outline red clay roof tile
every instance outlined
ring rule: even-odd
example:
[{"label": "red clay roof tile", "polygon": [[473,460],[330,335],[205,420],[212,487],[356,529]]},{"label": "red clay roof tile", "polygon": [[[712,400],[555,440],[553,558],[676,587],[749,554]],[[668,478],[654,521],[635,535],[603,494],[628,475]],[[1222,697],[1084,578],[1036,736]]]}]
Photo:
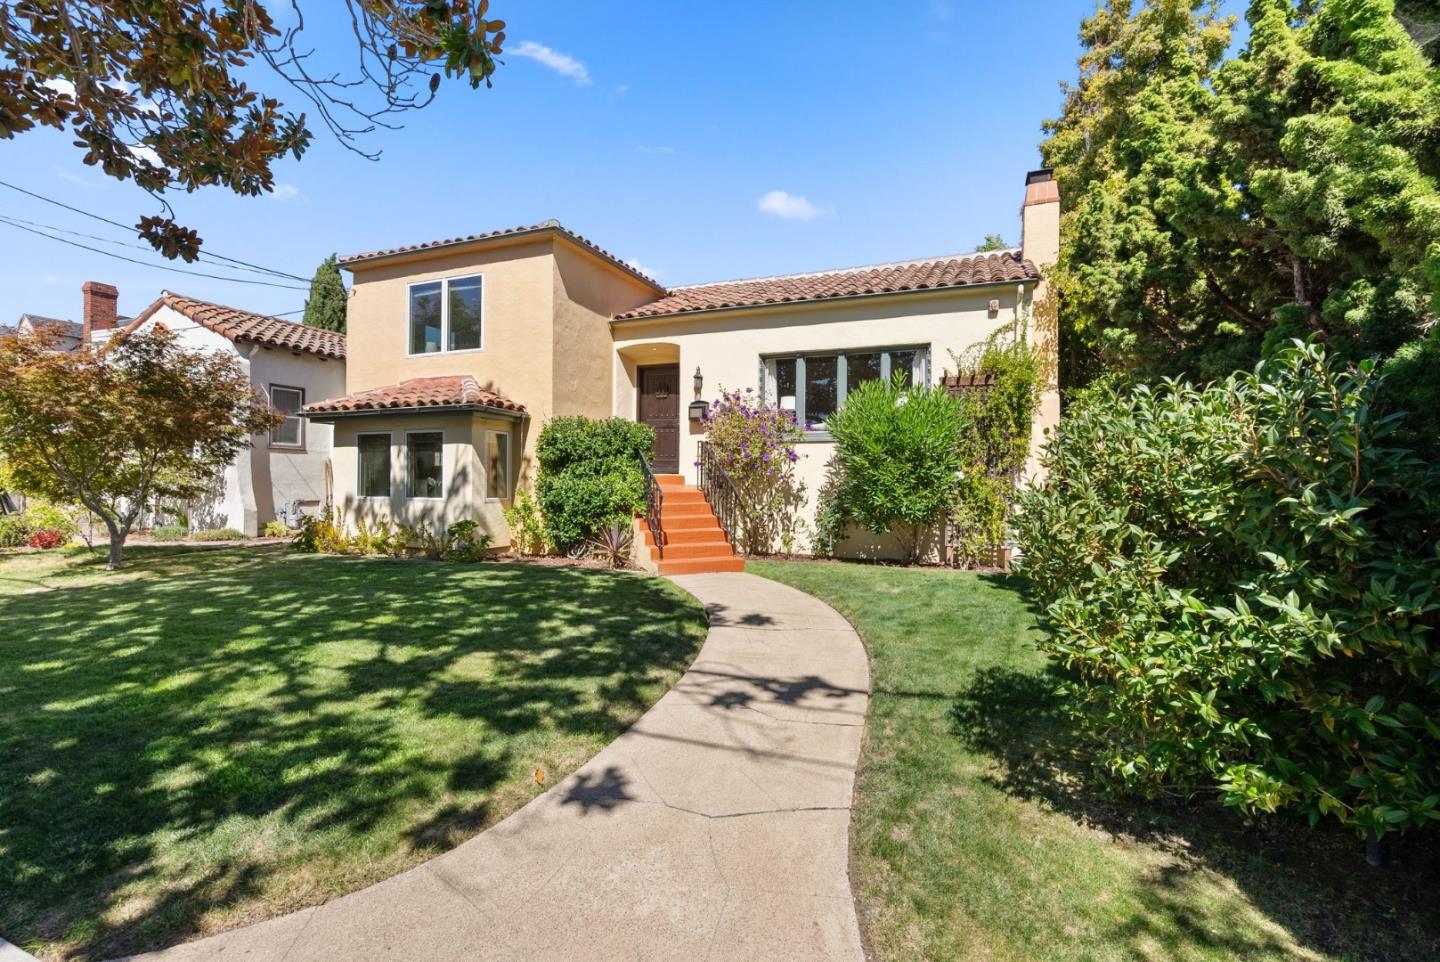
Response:
[{"label": "red clay roof tile", "polygon": [[871,295],[946,289],[975,285],[1039,280],[1040,274],[1032,262],[1021,259],[1017,250],[922,260],[850,269],[744,280],[672,288],[666,297],[614,317],[618,321],[720,310]]},{"label": "red clay roof tile", "polygon": [[482,388],[474,377],[467,375],[411,378],[399,383],[306,405],[302,412],[306,414],[339,414],[422,408],[491,408],[523,414],[526,407],[495,392]]},{"label": "red clay roof tile", "polygon": [[163,291],[159,299],[122,329],[119,336],[130,333],[144,323],[162,306],[169,307],[192,321],[229,339],[249,341],[268,347],[313,354],[326,358],[343,360],[346,356],[346,338],[344,334],[183,296],[169,291]]}]

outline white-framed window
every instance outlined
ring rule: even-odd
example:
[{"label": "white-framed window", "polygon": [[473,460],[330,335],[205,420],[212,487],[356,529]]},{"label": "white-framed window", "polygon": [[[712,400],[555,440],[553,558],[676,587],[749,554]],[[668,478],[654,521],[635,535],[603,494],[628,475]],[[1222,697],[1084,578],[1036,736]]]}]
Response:
[{"label": "white-framed window", "polygon": [[285,420],[271,431],[269,442],[271,447],[304,448],[304,428],[305,420],[298,415],[304,404],[304,392],[302,388],[271,384],[269,388],[270,402],[272,407],[284,414]]},{"label": "white-framed window", "polygon": [[483,350],[483,275],[472,275],[411,284],[408,288],[407,352],[410,356],[436,353]]},{"label": "white-framed window", "polygon": [[810,437],[825,437],[826,422],[844,403],[849,392],[865,381],[888,379],[899,372],[909,385],[929,383],[929,345],[907,345],[770,355],[761,357],[761,394],[763,399],[795,414],[796,419]]},{"label": "white-framed window", "polygon": [[392,451],[392,436],[388,433],[362,433],[357,435],[357,495],[362,498],[378,498],[387,499],[391,497],[392,483],[391,455]]},{"label": "white-framed window", "polygon": [[510,434],[507,432],[486,430],[485,446],[486,499],[492,501],[507,500],[510,496]]},{"label": "white-framed window", "polygon": [[406,488],[407,498],[414,500],[439,500],[444,498],[444,433],[439,431],[406,432]]}]

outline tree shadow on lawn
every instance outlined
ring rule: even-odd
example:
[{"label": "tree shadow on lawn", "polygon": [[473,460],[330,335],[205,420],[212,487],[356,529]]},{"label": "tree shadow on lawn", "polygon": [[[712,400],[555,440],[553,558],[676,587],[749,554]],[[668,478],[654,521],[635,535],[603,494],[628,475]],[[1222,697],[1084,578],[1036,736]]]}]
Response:
[{"label": "tree shadow on lawn", "polygon": [[1081,737],[1055,692],[1063,676],[1055,667],[1035,674],[997,667],[978,672],[952,706],[953,731],[971,748],[997,761],[997,774],[986,779],[1009,795],[1040,803],[1087,826],[1107,832],[1120,844],[1139,843],[1165,851],[1174,860],[1144,882],[1147,911],[1125,921],[1116,938],[1135,947],[1135,958],[1150,958],[1153,952],[1141,947],[1160,945],[1174,955],[1176,935],[1247,959],[1263,952],[1285,955],[1278,938],[1239,918],[1219,919],[1198,907],[1193,897],[1197,870],[1209,869],[1232,881],[1259,911],[1289,932],[1300,945],[1347,959],[1428,962],[1440,957],[1440,916],[1433,903],[1440,880],[1440,846],[1432,833],[1394,839],[1391,865],[1379,871],[1366,867],[1362,844],[1350,831],[1325,823],[1313,832],[1298,820],[1274,819],[1252,826],[1216,802],[1151,802],[1107,799],[1088,778],[1100,751]]},{"label": "tree shadow on lawn", "polygon": [[[156,948],[198,933],[213,911],[240,905],[252,917],[298,906],[287,884],[296,875],[311,889],[299,899],[310,905],[467,838],[538,790],[527,778],[534,767],[572,768],[625,728],[690,661],[706,633],[703,612],[661,581],[605,571],[495,564],[467,566],[328,558],[248,551],[196,555],[162,550],[133,552],[131,564],[149,577],[0,599],[0,931],[9,939],[73,958],[101,958]],[[306,875],[307,858],[351,870],[339,881]]]}]

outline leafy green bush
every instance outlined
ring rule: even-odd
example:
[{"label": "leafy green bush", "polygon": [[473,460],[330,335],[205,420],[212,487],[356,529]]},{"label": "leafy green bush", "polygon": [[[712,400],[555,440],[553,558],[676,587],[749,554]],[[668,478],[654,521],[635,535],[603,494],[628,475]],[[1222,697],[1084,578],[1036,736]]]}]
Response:
[{"label": "leafy green bush", "polygon": [[276,520],[272,520],[265,523],[262,529],[262,536],[268,538],[283,538],[288,537],[292,534],[291,529],[282,521]]},{"label": "leafy green bush", "polygon": [[174,525],[163,525],[152,529],[151,534],[152,540],[163,542],[170,542],[183,540],[189,536],[188,528],[183,525],[176,524]]},{"label": "leafy green bush", "polygon": [[26,545],[37,529],[23,514],[0,515],[0,548],[18,547]]},{"label": "leafy green bush", "polygon": [[459,562],[477,562],[485,559],[493,539],[488,533],[477,533],[478,523],[472,520],[464,520],[450,524],[446,531],[442,556],[445,560]]},{"label": "leafy green bush", "polygon": [[546,530],[552,543],[563,552],[585,543],[602,528],[616,521],[627,521],[645,507],[645,486],[638,458],[650,455],[654,439],[653,429],[646,425],[617,418],[594,420],[582,417],[555,418],[544,426],[537,441],[538,480],[537,495]]},{"label": "leafy green bush", "polygon": [[214,541],[243,540],[247,537],[243,532],[232,528],[218,528],[216,529],[204,529],[196,531],[191,536],[192,540],[203,542]]},{"label": "leafy green bush", "polygon": [[968,363],[960,357],[955,358],[960,372],[986,375],[993,379],[989,389],[965,392],[958,397],[964,429],[960,432],[961,475],[954,488],[951,509],[953,544],[961,564],[978,565],[987,547],[1002,543],[1020,476],[1029,454],[1035,413],[1039,405],[1041,381],[1040,358],[1027,342],[1015,336],[1013,328],[1006,327],[978,345],[978,356]]},{"label": "leafy green bush", "polygon": [[1101,772],[1118,787],[1142,792],[1218,790],[1223,801],[1247,813],[1304,812],[1313,823],[1326,816],[1379,835],[1440,819],[1440,650],[1432,636],[1437,620],[1437,480],[1434,470],[1391,443],[1399,417],[1379,415],[1383,383],[1371,364],[1342,369],[1314,345],[1296,345],[1256,368],[1203,390],[1173,381],[1073,406],[1044,455],[1050,475],[1042,488],[1024,495],[1017,521],[1025,571],[1044,606],[1051,634],[1042,646],[1074,674],[1065,689],[1070,704],[1108,745]]},{"label": "leafy green bush", "polygon": [[820,535],[822,542],[844,523],[857,522],[878,534],[897,529],[912,561],[918,560],[925,530],[937,522],[948,505],[961,463],[958,447],[961,426],[959,402],[940,388],[909,388],[899,374],[890,382],[868,381],[849,393],[845,404],[827,423],[836,443],[832,488],[823,495],[817,527],[826,528]]},{"label": "leafy green bush", "polygon": [[519,490],[510,506],[504,510],[504,516],[510,531],[512,548],[516,554],[522,556],[544,554],[548,546],[548,538],[538,506],[528,490]]}]

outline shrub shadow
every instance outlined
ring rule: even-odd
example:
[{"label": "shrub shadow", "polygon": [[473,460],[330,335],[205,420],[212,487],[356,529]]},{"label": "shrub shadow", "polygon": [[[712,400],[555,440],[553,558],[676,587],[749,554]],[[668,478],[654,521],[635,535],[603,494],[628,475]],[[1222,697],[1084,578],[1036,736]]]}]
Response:
[{"label": "shrub shadow", "polygon": [[1440,843],[1417,835],[1394,841],[1392,863],[1379,872],[1365,866],[1362,843],[1342,827],[1325,824],[1313,831],[1295,819],[1280,818],[1253,825],[1212,800],[1137,801],[1108,798],[1092,778],[1100,747],[1082,736],[1055,691],[1064,675],[1053,667],[1039,674],[998,667],[980,671],[954,701],[950,713],[953,733],[970,748],[996,761],[995,773],[984,778],[1007,794],[1038,803],[1091,828],[1104,831],[1120,844],[1142,843],[1170,854],[1173,860],[1146,879],[1148,912],[1127,920],[1117,938],[1135,948],[1135,959],[1152,957],[1139,946],[1166,945],[1175,953],[1175,934],[1242,959],[1266,952],[1283,955],[1284,944],[1240,918],[1217,929],[1215,917],[1196,906],[1196,870],[1209,869],[1233,881],[1252,904],[1306,948],[1350,959],[1427,962],[1440,957],[1440,914],[1434,910],[1434,895],[1440,882]]}]

